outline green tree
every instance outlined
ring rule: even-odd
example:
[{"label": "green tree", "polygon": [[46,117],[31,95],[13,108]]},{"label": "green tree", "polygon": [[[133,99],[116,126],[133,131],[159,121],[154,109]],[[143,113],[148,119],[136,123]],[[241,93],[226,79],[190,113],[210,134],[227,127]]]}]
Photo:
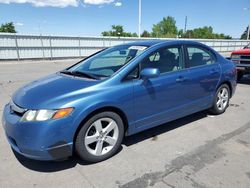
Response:
[{"label": "green tree", "polygon": [[132,33],[132,37],[138,37],[137,33]]},{"label": "green tree", "polygon": [[176,22],[174,18],[170,16],[166,17],[164,17],[163,20],[158,23],[153,25],[152,32],[152,36],[154,37],[171,38],[175,38],[177,36],[178,32],[177,25],[176,27]]},{"label": "green tree", "polygon": [[180,38],[184,37],[184,30],[182,29],[178,31],[178,37]]},{"label": "green tree", "polygon": [[13,23],[14,22],[10,22],[8,23],[2,24],[0,28],[0,32],[11,33],[16,33],[15,27]]},{"label": "green tree", "polygon": [[113,25],[112,24],[111,29],[110,31],[106,31],[102,32],[102,36],[113,36],[122,37],[120,36],[125,37],[137,37],[137,34],[135,33],[125,32],[123,28],[123,26],[119,25]]},{"label": "green tree", "polygon": [[185,38],[189,38],[206,39],[231,39],[232,37],[228,35],[215,33],[213,32],[213,28],[210,26],[206,26],[204,27],[196,28],[192,30],[187,30],[187,32],[185,33],[180,33],[183,35],[180,37]]},{"label": "green tree", "polygon": [[145,30],[144,30],[142,34],[141,33],[141,37],[148,37],[146,38],[150,37],[151,37],[151,36],[150,32],[149,32]]},{"label": "green tree", "polygon": [[138,37],[137,33],[124,32],[123,35],[125,37]]},{"label": "green tree", "polygon": [[[242,39],[246,40],[247,39],[248,29],[249,31],[249,26],[247,26],[246,30],[244,32],[241,36],[241,40]],[[249,37],[250,39],[250,35],[249,33]]]},{"label": "green tree", "polygon": [[105,36],[121,36],[125,33],[124,32],[123,26],[119,25],[113,25],[112,24],[111,29],[110,31],[106,31],[102,32],[102,35]]}]

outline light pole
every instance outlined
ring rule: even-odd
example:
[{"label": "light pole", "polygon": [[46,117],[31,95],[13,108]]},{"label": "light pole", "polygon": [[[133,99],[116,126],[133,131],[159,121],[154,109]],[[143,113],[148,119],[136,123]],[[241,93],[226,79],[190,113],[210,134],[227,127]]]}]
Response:
[{"label": "light pole", "polygon": [[250,30],[250,25],[248,25],[247,36],[247,40],[249,40]]},{"label": "light pole", "polygon": [[[250,25],[248,25],[247,38],[247,40],[249,40],[250,30]],[[243,9],[245,10],[250,10],[250,7],[246,7],[246,8]]]},{"label": "light pole", "polygon": [[139,16],[138,29],[138,37],[141,38],[141,0],[139,0]]},{"label": "light pole", "polygon": [[188,19],[186,15],[185,20],[185,21],[184,34],[185,34],[187,30],[187,19]]}]

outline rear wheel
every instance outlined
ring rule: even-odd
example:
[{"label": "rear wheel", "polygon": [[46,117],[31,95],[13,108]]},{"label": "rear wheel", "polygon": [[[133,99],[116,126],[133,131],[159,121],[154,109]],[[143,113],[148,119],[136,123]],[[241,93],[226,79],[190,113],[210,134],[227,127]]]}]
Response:
[{"label": "rear wheel", "polygon": [[83,126],[79,132],[76,138],[75,147],[76,151],[81,158],[82,159],[88,162],[97,162],[102,161],[114,155],[118,150],[120,146],[123,139],[124,131],[124,127],[123,122],[120,116],[113,112],[104,112],[97,114],[90,118]]},{"label": "rear wheel", "polygon": [[230,95],[230,90],[227,84],[222,84],[224,85],[221,85],[218,89],[214,98],[213,106],[210,110],[213,114],[218,115],[224,113],[229,105]]}]

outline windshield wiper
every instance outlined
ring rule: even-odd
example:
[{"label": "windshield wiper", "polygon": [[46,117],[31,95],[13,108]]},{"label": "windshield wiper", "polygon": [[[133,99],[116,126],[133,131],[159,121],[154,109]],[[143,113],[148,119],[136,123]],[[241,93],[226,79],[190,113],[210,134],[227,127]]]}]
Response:
[{"label": "windshield wiper", "polygon": [[73,75],[74,74],[70,71],[66,70],[62,70],[61,72],[60,70],[60,73],[69,75]]},{"label": "windshield wiper", "polygon": [[74,76],[85,77],[92,78],[90,79],[95,79],[99,80],[104,77],[110,77],[106,75],[104,75],[96,74],[88,72],[76,71],[62,70],[64,71],[60,71],[60,73]]},{"label": "windshield wiper", "polygon": [[93,79],[99,80],[101,78],[93,74],[87,72],[75,71],[70,72],[73,73],[71,74],[76,76],[83,77],[87,77]]},{"label": "windshield wiper", "polygon": [[85,72],[78,71],[74,71],[65,70],[61,71],[60,72],[60,73],[69,75],[81,77],[85,77],[97,80],[101,79],[99,77],[93,74]]}]

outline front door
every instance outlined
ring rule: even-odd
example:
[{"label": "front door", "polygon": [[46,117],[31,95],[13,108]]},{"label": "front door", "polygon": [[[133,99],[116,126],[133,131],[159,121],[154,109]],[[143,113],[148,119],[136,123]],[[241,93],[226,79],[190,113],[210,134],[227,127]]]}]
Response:
[{"label": "front door", "polygon": [[161,73],[159,77],[146,80],[140,79],[134,80],[134,104],[136,121],[136,125],[137,129],[141,130],[149,128],[163,123],[169,121],[176,119],[184,114],[185,114],[187,101],[186,95],[189,89],[188,84],[189,77],[189,73],[184,67],[184,55],[182,46],[175,46],[171,47],[167,47],[159,49],[152,53],[141,62],[140,67],[141,71],[145,68],[158,68]]}]

